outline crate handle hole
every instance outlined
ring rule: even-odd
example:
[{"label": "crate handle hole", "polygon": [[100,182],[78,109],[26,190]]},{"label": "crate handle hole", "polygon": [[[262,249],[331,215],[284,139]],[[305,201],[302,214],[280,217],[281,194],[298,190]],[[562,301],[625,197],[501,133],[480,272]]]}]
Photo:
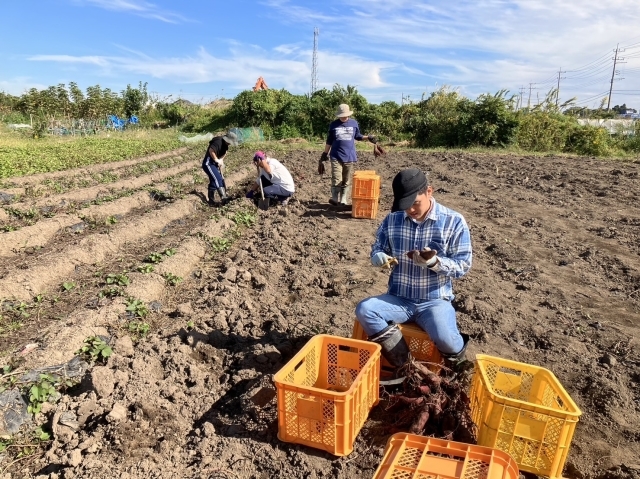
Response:
[{"label": "crate handle hole", "polygon": [[345,345],[339,345],[338,348],[340,351],[344,351],[354,353],[358,353],[359,351],[359,349],[354,347],[352,347]]},{"label": "crate handle hole", "polygon": [[296,371],[305,363],[305,359],[303,359],[294,367],[294,371]]},{"label": "crate handle hole", "polygon": [[516,376],[520,376],[522,375],[522,371],[502,366],[499,371],[502,373]]}]

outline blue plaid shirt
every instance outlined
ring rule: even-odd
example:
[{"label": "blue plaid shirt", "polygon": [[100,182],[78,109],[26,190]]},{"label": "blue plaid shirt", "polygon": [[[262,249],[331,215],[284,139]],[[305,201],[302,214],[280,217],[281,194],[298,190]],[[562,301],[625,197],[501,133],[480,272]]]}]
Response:
[{"label": "blue plaid shirt", "polygon": [[[381,251],[397,259],[399,264],[394,267],[390,275],[388,293],[413,301],[420,302],[436,299],[444,299],[450,301],[454,298],[451,279],[462,277],[470,269],[472,262],[472,249],[469,229],[462,215],[437,203],[433,198],[432,207],[424,221],[419,224],[403,211],[391,213],[385,218],[376,233],[376,240],[372,247],[371,256]],[[426,246],[436,251],[440,262],[434,268],[424,268],[416,265],[405,254],[412,250],[423,250]]]}]

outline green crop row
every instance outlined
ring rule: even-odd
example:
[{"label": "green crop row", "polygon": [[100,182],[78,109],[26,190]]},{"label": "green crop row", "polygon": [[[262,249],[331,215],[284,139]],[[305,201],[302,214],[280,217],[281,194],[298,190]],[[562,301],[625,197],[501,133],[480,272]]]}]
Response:
[{"label": "green crop row", "polygon": [[25,138],[9,134],[0,134],[0,179],[17,176],[63,170],[94,164],[118,161],[170,150],[184,145],[177,138],[176,132],[172,130],[144,131],[130,132],[115,132],[108,135],[89,137],[75,137],[71,138],[49,137],[38,139]]}]

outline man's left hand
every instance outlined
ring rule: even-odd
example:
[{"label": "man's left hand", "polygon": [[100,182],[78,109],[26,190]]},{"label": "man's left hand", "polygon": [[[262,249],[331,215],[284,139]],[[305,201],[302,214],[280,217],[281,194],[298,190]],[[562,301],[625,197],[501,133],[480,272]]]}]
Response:
[{"label": "man's left hand", "polygon": [[377,138],[373,135],[368,135],[368,139],[370,143],[376,144],[377,142]]},{"label": "man's left hand", "polygon": [[407,253],[407,256],[418,266],[426,268],[430,268],[436,265],[438,261],[437,252],[427,247],[422,250],[423,251],[414,250]]}]

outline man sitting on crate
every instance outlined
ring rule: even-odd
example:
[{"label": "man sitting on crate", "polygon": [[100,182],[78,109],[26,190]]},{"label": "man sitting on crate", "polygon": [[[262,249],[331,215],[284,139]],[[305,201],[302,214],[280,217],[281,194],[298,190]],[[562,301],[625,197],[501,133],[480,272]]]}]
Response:
[{"label": "man sitting on crate", "polygon": [[383,221],[377,231],[371,254],[372,265],[380,267],[398,262],[390,274],[387,294],[371,297],[360,302],[356,309],[356,316],[370,340],[381,345],[383,357],[395,368],[402,366],[408,359],[409,349],[396,323],[414,322],[427,332],[444,359],[445,366],[455,369],[467,365],[465,353],[469,336],[459,332],[456,321],[456,314],[451,302],[453,298],[452,279],[462,277],[470,269],[472,262],[472,249],[469,229],[462,215],[437,203],[432,195],[433,191],[424,173],[417,169],[406,169],[397,174],[392,183],[394,198],[392,211]]}]

